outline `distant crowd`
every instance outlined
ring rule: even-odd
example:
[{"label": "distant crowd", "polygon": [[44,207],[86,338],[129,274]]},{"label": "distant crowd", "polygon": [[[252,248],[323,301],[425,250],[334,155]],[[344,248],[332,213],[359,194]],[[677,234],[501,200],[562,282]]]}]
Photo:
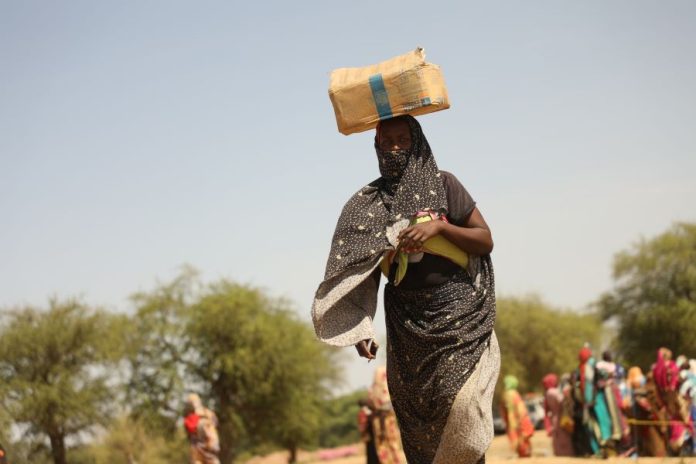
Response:
[{"label": "distant crowd", "polygon": [[[541,381],[545,390],[544,403],[546,432],[552,437],[554,454],[558,456],[604,457],[617,456],[696,456],[696,449],[694,424],[696,420],[696,360],[681,355],[675,359],[668,348],[659,348],[655,362],[645,374],[637,365],[626,370],[621,365],[613,362],[610,352],[603,352],[601,360],[596,360],[590,348],[584,347],[579,354],[579,365],[570,373],[562,375],[560,379],[554,374],[547,374]],[[504,380],[506,390],[502,408],[512,446],[521,457],[531,455],[531,439],[534,429],[525,407],[516,390],[516,379],[508,375]]]}]

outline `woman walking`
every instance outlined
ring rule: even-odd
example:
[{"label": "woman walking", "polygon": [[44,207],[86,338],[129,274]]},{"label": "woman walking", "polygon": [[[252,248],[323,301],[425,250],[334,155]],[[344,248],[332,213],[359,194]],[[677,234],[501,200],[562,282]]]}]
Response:
[{"label": "woman walking", "polygon": [[534,431],[534,427],[529,416],[528,411],[525,404],[517,390],[518,384],[518,380],[515,376],[507,375],[504,379],[504,383],[505,391],[503,395],[502,408],[502,414],[506,423],[507,433],[512,449],[516,451],[519,457],[531,457],[532,449],[531,441]]},{"label": "woman walking", "polygon": [[402,460],[401,455],[400,436],[396,417],[392,405],[387,384],[386,368],[378,367],[375,372],[373,381],[366,404],[366,408],[362,409],[364,416],[360,419],[361,433],[367,446],[367,464],[400,464]]},{"label": "woman walking", "polygon": [[545,418],[545,426],[547,433],[552,439],[553,452],[555,456],[574,456],[573,450],[572,437],[568,430],[563,428],[561,424],[561,419],[564,415],[564,395],[558,387],[558,377],[554,374],[550,373],[543,378],[542,383],[545,390],[544,402]]},{"label": "woman walking", "polygon": [[595,455],[606,457],[614,448],[611,441],[612,423],[603,391],[597,386],[602,384],[601,372],[596,370],[596,363],[591,350],[587,347],[583,347],[579,354],[580,364],[578,368],[580,380],[580,386],[583,397],[583,423],[590,438],[590,444]]},{"label": "woman walking", "polygon": [[607,441],[606,450],[608,456],[615,455],[621,444],[626,443],[629,433],[629,428],[625,418],[621,409],[623,403],[618,384],[618,365],[612,361],[612,357],[610,352],[606,351],[602,355],[602,360],[597,362],[595,367],[596,373],[596,391],[597,401],[604,402],[609,417],[610,429],[610,437]]},{"label": "woman walking", "polygon": [[375,146],[381,176],[358,191],[345,205],[336,226],[324,279],[316,292],[312,313],[317,336],[327,343],[340,346],[355,345],[360,356],[374,360],[377,348],[372,324],[381,270],[387,278],[384,301],[387,331],[387,377],[393,405],[399,422],[404,450],[409,463],[475,463],[482,460],[493,436],[492,397],[499,368],[499,349],[493,330],[495,318],[495,295],[493,271],[489,254],[493,246],[490,230],[471,197],[454,175],[439,170],[419,123],[411,115],[381,121],[376,130]]},{"label": "woman walking", "polygon": [[218,434],[217,430],[218,422],[216,414],[208,408],[204,407],[200,398],[197,394],[193,393],[188,395],[186,403],[184,422],[184,427],[188,437],[190,446],[189,464],[221,464],[218,457],[220,448]]},{"label": "woman walking", "polygon": [[690,420],[690,416],[686,399],[679,394],[679,368],[673,359],[671,350],[663,347],[658,350],[656,363],[652,366],[652,372],[659,396],[665,407],[666,413],[670,421],[669,434],[669,446],[673,454],[679,455],[687,441],[693,434],[693,425]]},{"label": "woman walking", "polygon": [[639,366],[629,368],[628,380],[631,391],[631,403],[630,411],[631,417],[639,422],[633,425],[633,438],[639,456],[665,457],[667,453],[666,438],[667,428],[665,422],[667,417],[658,395],[656,386],[652,378],[652,372],[644,376]]}]

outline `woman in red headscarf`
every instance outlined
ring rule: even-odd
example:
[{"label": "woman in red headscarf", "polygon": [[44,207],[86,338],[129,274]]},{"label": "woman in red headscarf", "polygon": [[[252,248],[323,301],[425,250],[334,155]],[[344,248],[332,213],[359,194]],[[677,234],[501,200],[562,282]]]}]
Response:
[{"label": "woman in red headscarf", "polygon": [[552,438],[553,450],[555,456],[574,456],[571,432],[561,427],[560,420],[562,414],[563,404],[563,394],[558,387],[558,379],[555,374],[551,373],[545,376],[542,381],[545,391],[544,403],[545,415],[545,427],[548,435]]},{"label": "woman in red headscarf", "polygon": [[603,428],[599,417],[601,416],[597,414],[598,406],[603,406],[597,400],[595,381],[595,361],[592,355],[592,350],[588,347],[583,347],[580,351],[578,356],[579,360],[578,373],[580,393],[579,397],[582,403],[583,414],[582,415],[582,424],[586,432],[589,442],[592,454],[596,456],[602,455],[602,449],[605,444],[605,438],[608,434],[606,424]]},{"label": "woman in red headscarf", "polygon": [[669,428],[669,446],[674,454],[679,454],[682,447],[686,444],[689,437],[693,436],[694,428],[690,417],[686,400],[680,395],[678,390],[679,378],[679,368],[672,358],[672,351],[663,347],[658,350],[656,363],[652,366],[652,374],[661,400],[665,407],[666,413],[671,421]]}]

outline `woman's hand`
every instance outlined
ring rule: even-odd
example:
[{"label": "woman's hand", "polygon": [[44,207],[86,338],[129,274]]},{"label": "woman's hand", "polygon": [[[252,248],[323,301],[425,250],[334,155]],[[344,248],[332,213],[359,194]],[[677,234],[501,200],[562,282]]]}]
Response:
[{"label": "woman's hand", "polygon": [[402,230],[398,237],[399,243],[399,248],[406,253],[414,253],[421,252],[424,243],[429,239],[437,235],[441,232],[444,222],[437,220],[433,220],[414,225],[406,228]]},{"label": "woman's hand", "polygon": [[375,340],[371,339],[367,339],[359,342],[355,345],[359,355],[360,356],[371,360],[376,358],[377,350],[379,346]]}]

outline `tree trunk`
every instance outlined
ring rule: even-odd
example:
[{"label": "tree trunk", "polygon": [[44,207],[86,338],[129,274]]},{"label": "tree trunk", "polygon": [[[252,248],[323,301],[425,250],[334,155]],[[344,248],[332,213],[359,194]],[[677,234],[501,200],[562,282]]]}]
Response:
[{"label": "tree trunk", "polygon": [[221,372],[218,382],[212,382],[211,389],[219,410],[215,411],[218,418],[218,429],[220,450],[219,455],[219,459],[222,464],[233,463],[236,453],[236,446],[239,443],[234,443],[236,437],[234,424],[229,416],[229,409],[230,407],[227,389],[225,387],[226,377]]},{"label": "tree trunk", "polygon": [[229,437],[233,436],[234,432],[231,428],[231,424],[227,421],[223,423],[219,416],[220,422],[219,432],[220,444],[220,448],[219,459],[221,463],[226,464],[233,463],[235,456],[235,448],[230,441]]},{"label": "tree trunk", "polygon": [[297,462],[297,446],[294,445],[289,447],[289,451],[290,453],[288,461],[291,464],[293,464]]},{"label": "tree trunk", "polygon": [[66,456],[65,441],[64,436],[59,433],[51,433],[49,435],[51,446],[51,448],[54,464],[67,464]]}]

